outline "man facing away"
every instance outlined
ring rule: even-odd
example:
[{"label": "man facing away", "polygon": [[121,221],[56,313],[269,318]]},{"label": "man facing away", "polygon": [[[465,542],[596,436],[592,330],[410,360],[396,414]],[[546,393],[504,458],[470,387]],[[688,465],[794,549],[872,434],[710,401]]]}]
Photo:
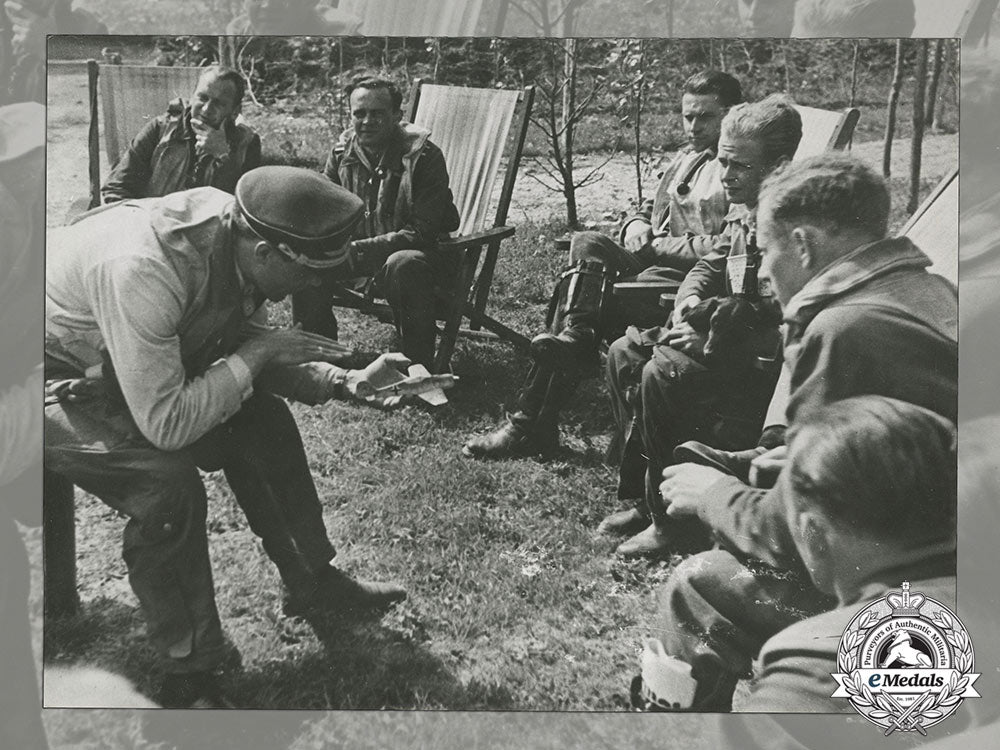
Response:
[{"label": "man facing away", "polygon": [[190,188],[209,186],[232,193],[239,177],[262,162],[260,137],[244,124],[237,122],[246,85],[241,73],[227,68],[214,66],[204,70],[188,104],[179,99],[170,103],[167,113],[152,120],[137,134],[108,177],[101,190],[103,202],[108,203],[134,198],[155,197]]},{"label": "man facing away", "polygon": [[594,364],[600,339],[618,327],[619,318],[635,323],[634,310],[609,310],[609,286],[620,277],[654,280],[681,276],[713,248],[712,236],[722,231],[729,205],[720,177],[722,171],[716,159],[721,122],[728,109],[744,100],[739,81],[722,71],[708,70],[693,75],[685,83],[681,103],[682,123],[689,144],[674,158],[662,176],[654,198],[646,200],[638,214],[627,221],[615,240],[593,231],[575,233],[570,243],[569,268],[561,275],[553,296],[548,331],[535,336],[531,346],[533,362],[519,396],[518,409],[496,431],[469,439],[461,450],[468,457],[497,458],[538,455],[548,458],[558,450],[558,415],[571,398],[581,369]]},{"label": "man facing away", "polygon": [[[346,243],[364,207],[354,195],[312,171],[288,167],[262,167],[244,174],[232,195],[207,186],[159,198],[126,201],[91,212],[75,224],[49,233],[46,297],[44,462],[47,470],[63,476],[128,517],[122,554],[166,677],[157,702],[167,707],[225,705],[215,676],[225,645],[216,605],[206,535],[207,497],[198,470],[223,470],[236,499],[283,579],[286,614],[320,615],[380,610],[406,596],[400,586],[355,581],[330,563],[336,553],[326,534],[321,507],[295,420],[280,395],[315,405],[333,398],[381,399],[370,381],[408,363],[398,355],[384,355],[364,370],[345,370],[332,365],[347,353],[345,346],[300,329],[268,329],[265,300],[275,301],[315,283],[346,260]],[[451,376],[429,377],[425,385],[451,386]],[[399,390],[421,387],[412,377]]]},{"label": "man facing away", "polygon": [[[340,280],[369,279],[392,306],[402,341],[401,351],[412,361],[432,367],[436,337],[436,286],[446,285],[454,279],[460,257],[440,247],[437,240],[458,228],[460,220],[450,187],[447,168],[441,149],[430,140],[430,131],[402,121],[402,95],[391,81],[368,77],[347,87],[353,127],[345,131],[331,151],[324,170],[328,178],[361,198],[364,206],[364,217],[356,226],[349,249],[349,261],[335,276]],[[330,287],[318,287],[293,294],[293,316],[306,329],[336,339],[338,325],[331,306],[335,293]]]}]

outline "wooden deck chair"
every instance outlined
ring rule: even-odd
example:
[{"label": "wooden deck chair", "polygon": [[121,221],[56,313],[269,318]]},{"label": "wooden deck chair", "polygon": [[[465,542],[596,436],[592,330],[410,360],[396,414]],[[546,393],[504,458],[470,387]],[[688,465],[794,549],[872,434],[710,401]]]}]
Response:
[{"label": "wooden deck chair", "polygon": [[[444,323],[434,361],[434,371],[441,372],[448,368],[463,319],[469,319],[469,331],[482,336],[502,338],[522,348],[527,348],[529,339],[486,314],[486,306],[502,240],[514,235],[514,228],[505,225],[527,129],[535,90],[530,86],[521,91],[500,89],[483,89],[426,84],[418,79],[412,87],[406,114],[408,120],[431,131],[432,141],[442,149],[449,174],[451,187],[461,220],[459,229],[440,245],[461,251],[462,259],[454,287],[437,289],[442,311],[438,316]],[[361,310],[387,321],[393,320],[391,309],[385,303],[376,303],[345,287],[340,287],[333,305]],[[492,219],[489,213],[496,179],[505,160],[505,175]]]},{"label": "wooden deck chair", "polygon": [[90,125],[88,142],[89,154],[90,208],[100,204],[101,175],[100,170],[100,139],[98,123],[99,113],[103,114],[103,130],[105,151],[109,165],[115,165],[127,148],[132,139],[147,122],[165,112],[169,101],[178,98],[188,99],[196,87],[199,76],[204,72],[204,68],[118,65],[111,64],[99,65],[94,59],[87,62],[89,90]]},{"label": "wooden deck chair", "polygon": [[[362,20],[360,33],[369,36],[467,37],[476,36],[484,0],[340,0],[338,8],[351,13]],[[502,8],[494,29],[495,33],[500,32],[506,11]]]},{"label": "wooden deck chair", "polygon": [[[838,111],[795,105],[802,119],[802,136],[794,158],[799,159],[819,154],[829,150],[843,150],[850,142],[861,113],[856,107]],[[614,295],[636,309],[653,310],[657,304],[667,309],[672,308],[680,281],[643,281],[617,282],[613,288]]]}]

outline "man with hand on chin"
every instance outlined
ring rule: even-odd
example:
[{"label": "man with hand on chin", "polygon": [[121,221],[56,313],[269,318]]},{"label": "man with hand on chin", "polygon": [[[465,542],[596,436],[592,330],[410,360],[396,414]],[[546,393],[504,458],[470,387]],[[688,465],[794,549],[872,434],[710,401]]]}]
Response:
[{"label": "man with hand on chin", "polygon": [[131,198],[155,197],[190,188],[212,186],[231,193],[241,175],[261,164],[261,144],[259,136],[245,124],[237,123],[246,84],[241,74],[231,69],[214,66],[204,69],[188,106],[180,98],[170,103],[167,113],[152,120],[137,134],[109,176],[101,191],[103,202],[110,203]]},{"label": "man with hand on chin", "polygon": [[[359,199],[315,172],[289,167],[261,167],[241,177],[233,196],[208,186],[159,198],[126,201],[94,211],[74,225],[50,232],[47,276],[45,365],[46,391],[44,455],[46,469],[63,476],[127,516],[123,554],[153,642],[167,676],[157,702],[168,707],[225,706],[214,672],[223,657],[224,640],[216,606],[206,538],[206,494],[198,470],[223,470],[251,528],[278,569],[285,587],[285,614],[321,615],[381,610],[406,596],[399,585],[355,581],[330,564],[336,552],[327,537],[322,510],[295,420],[280,395],[314,405],[335,398],[384,402],[386,393],[375,386],[409,361],[400,355],[383,355],[363,370],[345,370],[333,365],[349,352],[342,344],[299,329],[268,329],[265,299],[275,301],[321,280],[346,261],[348,239],[364,208]],[[392,391],[394,395],[452,386],[452,376],[409,377]]]}]

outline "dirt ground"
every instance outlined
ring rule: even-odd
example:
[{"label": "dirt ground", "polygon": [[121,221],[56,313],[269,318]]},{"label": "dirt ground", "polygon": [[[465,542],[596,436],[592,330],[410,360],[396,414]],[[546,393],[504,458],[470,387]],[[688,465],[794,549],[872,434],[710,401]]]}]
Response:
[{"label": "dirt ground", "polygon": [[[74,203],[86,197],[88,189],[87,133],[89,122],[86,73],[84,66],[53,67],[49,76],[48,103],[47,221],[49,227],[63,225]],[[577,198],[581,223],[590,226],[606,226],[615,222],[636,198],[635,167],[630,154],[616,154],[600,168],[600,179],[580,189]],[[533,173],[545,179],[537,165],[529,159],[523,163],[514,194],[509,220],[514,225],[525,222],[544,224],[565,219],[565,204],[562,195],[545,187],[532,177]],[[931,135],[925,138],[922,160],[923,193],[927,192],[958,161],[958,135]],[[895,181],[904,181],[909,173],[910,142],[901,140],[894,143],[892,169]],[[855,145],[854,152],[877,168],[881,168],[882,142],[869,142]],[[577,159],[577,173],[581,177],[609,158],[605,155],[585,155]],[[655,167],[645,169],[644,192],[648,196],[656,187]],[[894,212],[894,224],[900,225],[904,217],[900,206]],[[101,176],[107,176],[108,168],[102,145]],[[253,123],[254,107],[250,105],[244,109],[248,122]]]}]

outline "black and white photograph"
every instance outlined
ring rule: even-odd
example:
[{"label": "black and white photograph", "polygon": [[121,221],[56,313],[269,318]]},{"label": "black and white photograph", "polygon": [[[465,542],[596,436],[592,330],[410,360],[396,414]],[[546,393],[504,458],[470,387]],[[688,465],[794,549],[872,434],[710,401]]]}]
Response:
[{"label": "black and white photograph", "polygon": [[[0,173],[10,258],[0,295],[13,352],[4,376],[2,474],[14,564],[4,576],[2,611],[14,644],[3,660],[22,687],[2,694],[6,736],[21,747],[172,747],[285,746],[569,746],[648,745],[666,732],[677,747],[811,747],[872,731],[832,680],[860,610],[910,587],[962,616],[976,645],[980,695],[948,717],[945,742],[981,732],[995,716],[990,636],[968,553],[992,516],[990,369],[965,363],[990,354],[994,135],[994,0],[936,8],[924,1],[738,0],[705,4],[546,0],[399,2],[11,0],[4,5]],[[938,747],[941,728],[923,726],[903,709],[889,729]]]}]

